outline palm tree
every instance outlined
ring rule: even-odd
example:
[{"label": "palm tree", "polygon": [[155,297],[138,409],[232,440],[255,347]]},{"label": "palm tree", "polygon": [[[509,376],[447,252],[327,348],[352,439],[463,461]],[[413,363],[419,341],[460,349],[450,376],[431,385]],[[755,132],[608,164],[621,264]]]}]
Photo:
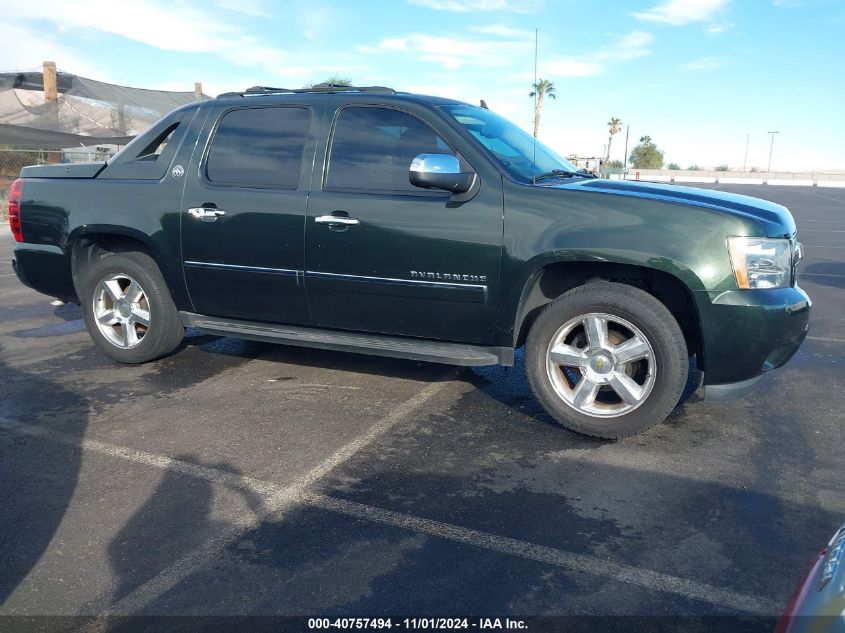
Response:
[{"label": "palm tree", "polygon": [[536,83],[532,84],[533,90],[529,95],[531,98],[536,97],[534,124],[534,137],[536,138],[538,134],[542,106],[544,97],[547,96],[552,99],[556,98],[554,83],[545,79],[539,79]]},{"label": "palm tree", "polygon": [[609,138],[607,146],[607,153],[605,163],[609,163],[610,159],[612,139],[614,135],[620,131],[621,125],[621,119],[612,117],[608,125],[610,129],[609,132]]}]

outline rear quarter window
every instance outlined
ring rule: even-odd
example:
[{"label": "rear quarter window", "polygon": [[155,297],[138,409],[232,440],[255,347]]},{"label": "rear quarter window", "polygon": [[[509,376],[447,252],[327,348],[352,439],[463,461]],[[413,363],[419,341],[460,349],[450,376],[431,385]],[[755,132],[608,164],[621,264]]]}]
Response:
[{"label": "rear quarter window", "polygon": [[168,172],[168,168],[185,136],[197,111],[196,106],[175,111],[152,126],[126,146],[108,162],[108,166],[97,178],[104,179],[161,180]]}]

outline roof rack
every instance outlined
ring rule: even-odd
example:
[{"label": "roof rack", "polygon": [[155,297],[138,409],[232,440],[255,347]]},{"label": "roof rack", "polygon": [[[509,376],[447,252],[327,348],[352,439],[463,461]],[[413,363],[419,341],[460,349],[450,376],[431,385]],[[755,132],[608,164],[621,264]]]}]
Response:
[{"label": "roof rack", "polygon": [[218,98],[240,96],[267,95],[271,94],[324,93],[353,92],[391,94],[396,94],[396,91],[390,88],[381,86],[352,86],[340,84],[324,83],[320,83],[309,88],[295,89],[280,88],[261,86],[254,86],[249,88],[242,92],[229,92],[218,95]]}]

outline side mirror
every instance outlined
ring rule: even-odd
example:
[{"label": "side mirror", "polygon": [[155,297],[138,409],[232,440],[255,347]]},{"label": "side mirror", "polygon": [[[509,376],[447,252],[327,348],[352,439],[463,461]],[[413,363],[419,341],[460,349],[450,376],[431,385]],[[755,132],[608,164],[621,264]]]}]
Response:
[{"label": "side mirror", "polygon": [[456,194],[464,194],[472,189],[478,176],[473,172],[462,172],[459,161],[455,156],[446,154],[420,154],[414,158],[410,166],[409,179],[412,185],[423,188],[444,190]]}]

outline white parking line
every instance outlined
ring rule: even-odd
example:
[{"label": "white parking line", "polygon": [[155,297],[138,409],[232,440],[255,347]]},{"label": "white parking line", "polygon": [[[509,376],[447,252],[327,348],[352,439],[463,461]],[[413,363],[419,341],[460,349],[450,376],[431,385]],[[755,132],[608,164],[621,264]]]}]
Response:
[{"label": "white parking line", "polygon": [[815,192],[807,191],[802,192],[804,193],[825,199],[840,203],[845,204],[845,200],[821,194]]},{"label": "white parking line", "polygon": [[[0,428],[18,434],[38,437],[74,446],[80,445],[83,449],[233,487],[251,490],[265,498],[264,511],[258,515],[247,513],[237,517],[234,524],[180,559],[103,612],[99,618],[137,613],[214,558],[220,551],[265,520],[279,520],[293,505],[305,505],[536,561],[662,592],[669,593],[742,612],[771,615],[779,612],[782,605],[771,600],[597,557],[544,546],[309,492],[308,488],[320,478],[370,444],[426,402],[449,382],[437,382],[431,384],[329,458],[288,486],[284,486],[110,443],[87,439],[81,441],[70,434],[30,424],[0,419]],[[99,619],[83,630],[99,630],[104,620]]]},{"label": "white parking line", "polygon": [[841,343],[845,343],[845,339],[826,337],[809,336],[805,337],[809,340],[812,340],[826,342]]},{"label": "white parking line", "polygon": [[688,598],[745,612],[764,614],[776,614],[782,610],[782,605],[767,599],[740,593],[685,579],[588,555],[575,553],[518,540],[356,503],[323,495],[307,495],[306,504],[370,521],[374,521],[467,544],[606,578],[658,591],[676,594]]},{"label": "white parking line", "polygon": [[116,615],[130,615],[139,611],[208,562],[223,549],[247,531],[256,527],[272,513],[277,513],[302,502],[302,494],[320,478],[370,444],[425,403],[450,383],[446,381],[438,381],[430,384],[317,466],[296,479],[292,484],[285,486],[233,474],[160,455],[90,439],[80,440],[72,435],[35,425],[0,419],[0,428],[21,434],[39,437],[74,446],[78,445],[87,450],[221,484],[250,490],[265,497],[264,512],[258,515],[247,512],[236,518],[235,523],[181,558],[106,610],[84,630],[100,630],[103,622],[100,618]]}]

